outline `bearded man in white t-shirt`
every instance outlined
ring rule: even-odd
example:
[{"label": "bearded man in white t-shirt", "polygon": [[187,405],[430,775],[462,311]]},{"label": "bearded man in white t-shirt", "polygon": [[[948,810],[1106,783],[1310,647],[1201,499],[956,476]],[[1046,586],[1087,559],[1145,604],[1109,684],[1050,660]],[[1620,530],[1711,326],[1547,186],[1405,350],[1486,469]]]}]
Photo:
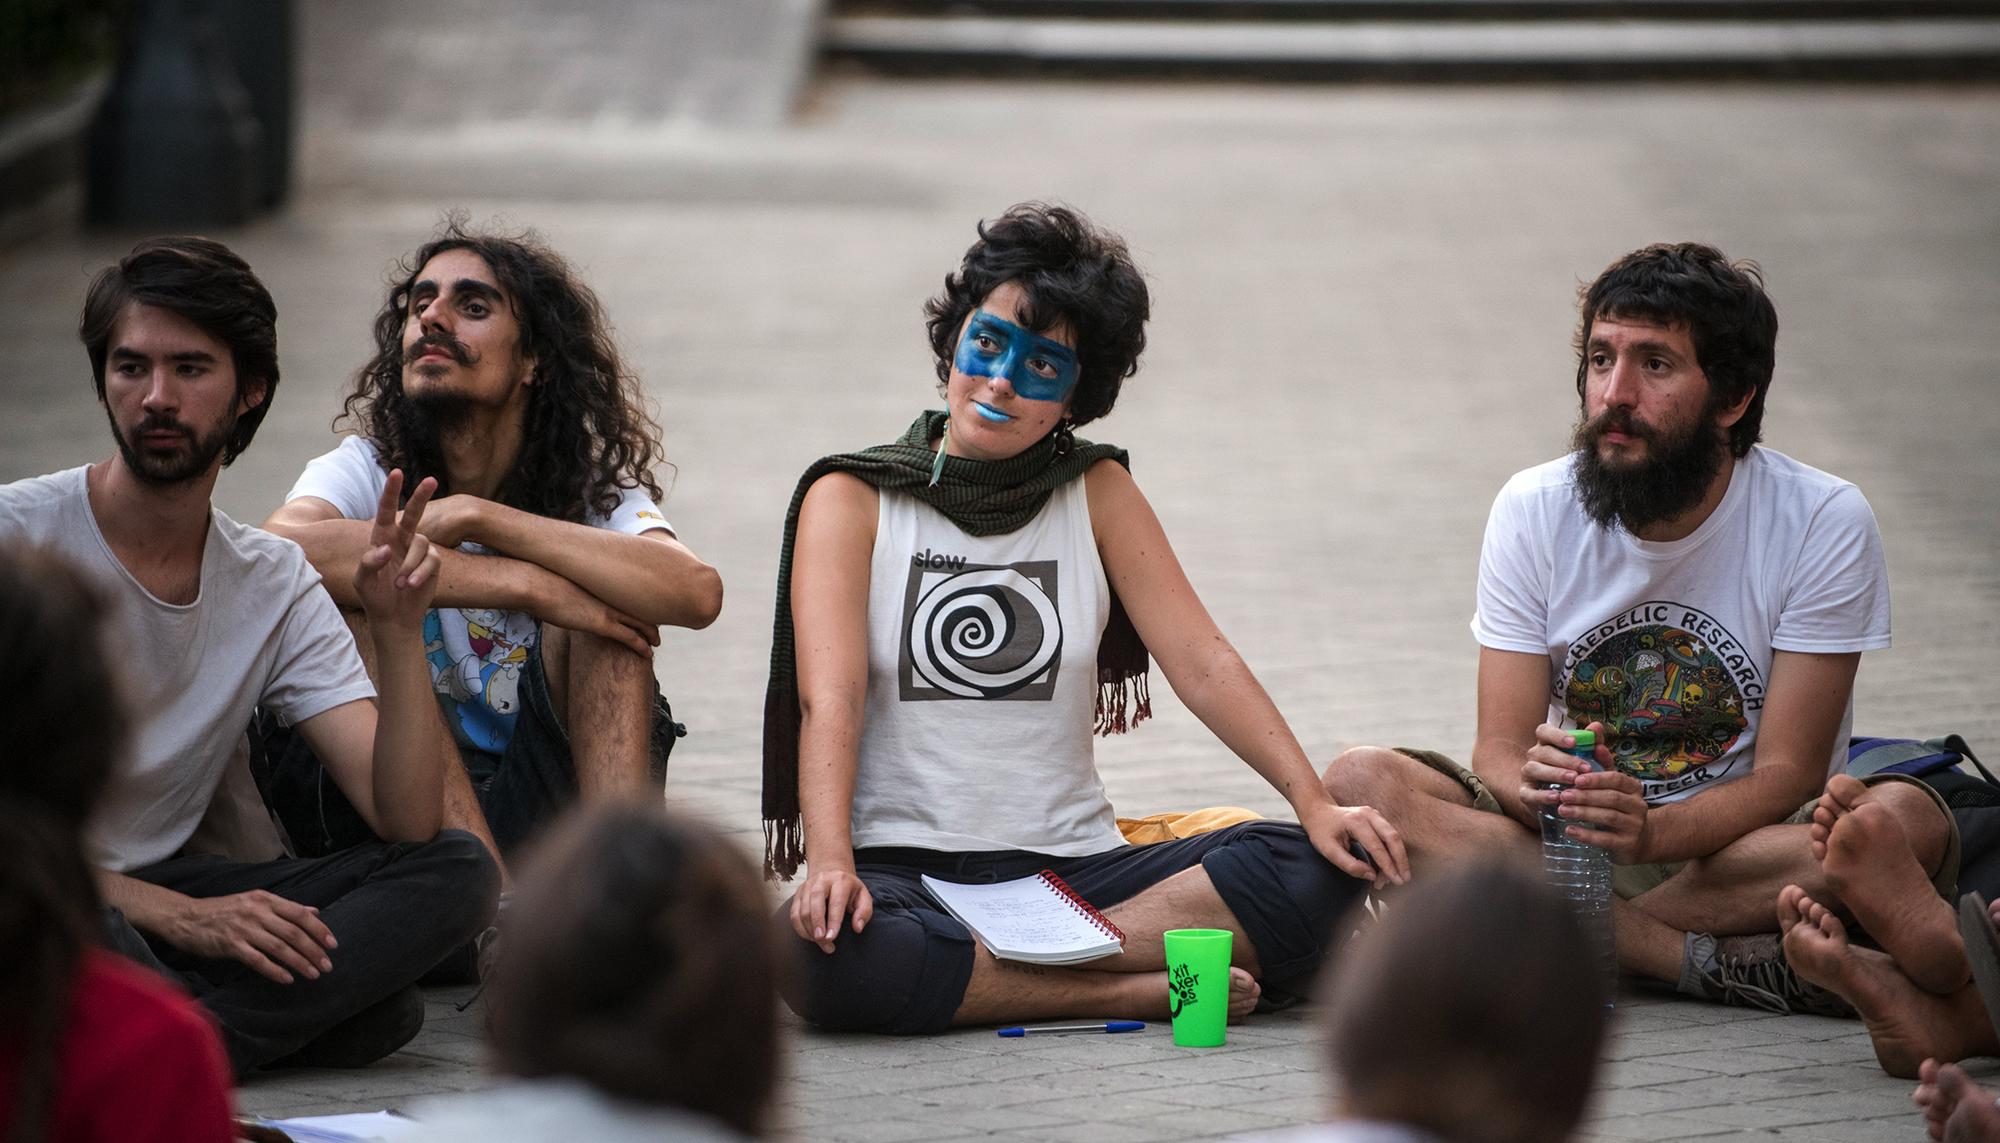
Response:
[{"label": "bearded man in white t-shirt", "polygon": [[[354,1066],[386,1055],[416,1035],[424,1013],[415,982],[480,928],[497,886],[494,866],[471,836],[442,832],[438,715],[419,664],[421,623],[437,581],[438,557],[418,529],[433,486],[420,482],[399,515],[402,474],[390,475],[343,584],[367,616],[373,654],[409,666],[367,677],[351,636],[297,545],[232,521],[209,501],[220,470],[248,447],[279,383],[274,301],[247,265],[223,245],[199,237],[148,239],[92,283],[79,326],[117,450],[98,463],[0,486],[0,545],[34,544],[62,554],[106,589],[135,732],[88,832],[111,948],[186,986],[216,1019],[237,1074],[274,1062]],[[248,863],[184,853],[260,703],[296,728],[371,830],[367,842],[321,857]]]},{"label": "bearded man in white t-shirt", "polygon": [[[1376,805],[1402,832],[1416,866],[1470,854],[1535,851],[1542,807],[1557,805],[1572,838],[1607,848],[1614,863],[1614,924],[1620,967],[1701,997],[1780,1010],[1845,1011],[1845,1004],[1793,975],[1778,943],[1775,898],[1788,882],[1833,895],[1810,848],[1810,814],[1828,780],[1844,763],[1859,654],[1889,645],[1889,599],[1880,538],[1867,502],[1853,485],[1756,444],[1775,358],[1777,319],[1756,268],[1701,244],[1652,245],[1619,259],[1583,292],[1576,344],[1581,412],[1571,455],[1516,474],[1496,498],[1484,537],[1473,631],[1480,645],[1477,732],[1469,770],[1435,751],[1360,747],[1341,755],[1323,777],[1341,803]],[[1938,795],[1913,778],[1880,781],[1858,796],[1891,809],[1939,891],[1950,898],[1957,868],[1957,828]],[[1595,773],[1566,752],[1580,728],[1598,732]]]},{"label": "bearded man in white t-shirt", "polygon": [[[572,800],[661,796],[667,751],[678,729],[659,694],[652,663],[660,625],[705,627],[720,610],[718,574],[680,543],[655,502],[663,495],[651,471],[662,450],[635,377],[622,364],[596,297],[557,254],[536,240],[473,233],[454,220],[402,266],[374,323],[376,355],[357,375],[345,407],[359,432],[309,464],[266,527],[299,543],[358,633],[368,625],[345,584],[363,550],[368,517],[391,468],[438,481],[439,495],[426,511],[425,529],[442,550],[440,581],[417,658],[445,716],[436,746],[460,764],[447,766],[444,821],[479,837],[499,859]],[[363,824],[335,798],[309,750],[263,719],[272,802],[296,843],[310,849],[345,844]]]}]

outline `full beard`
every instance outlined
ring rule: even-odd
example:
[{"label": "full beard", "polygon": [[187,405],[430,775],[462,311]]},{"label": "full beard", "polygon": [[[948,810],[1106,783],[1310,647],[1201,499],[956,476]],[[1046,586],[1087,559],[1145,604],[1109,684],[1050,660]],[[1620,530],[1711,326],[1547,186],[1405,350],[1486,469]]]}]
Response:
[{"label": "full beard", "polygon": [[110,418],[113,436],[127,469],[141,482],[153,486],[180,484],[197,478],[206,473],[226,447],[237,425],[237,415],[233,414],[206,435],[188,426],[167,420],[148,418],[134,430],[134,437],[165,428],[182,432],[188,442],[185,448],[164,454],[136,447],[120,428],[115,418]]},{"label": "full beard", "polygon": [[[1634,536],[1644,528],[1679,517],[1700,504],[1728,455],[1727,443],[1706,411],[1684,426],[1663,429],[1632,420],[1623,410],[1609,410],[1596,418],[1580,422],[1573,435],[1575,496],[1586,515],[1602,528],[1616,524]],[[1646,442],[1645,458],[1625,463],[1604,460],[1598,447],[1603,434],[1616,429]]]}]

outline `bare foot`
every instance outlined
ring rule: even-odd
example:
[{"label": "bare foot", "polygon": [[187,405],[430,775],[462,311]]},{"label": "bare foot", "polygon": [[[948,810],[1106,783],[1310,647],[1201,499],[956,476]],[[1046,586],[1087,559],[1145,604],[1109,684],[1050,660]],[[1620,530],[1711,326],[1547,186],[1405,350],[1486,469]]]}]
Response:
[{"label": "bare foot", "polygon": [[1246,970],[1232,966],[1229,973],[1229,1001],[1228,1010],[1230,1023],[1239,1023],[1254,1010],[1261,996],[1261,986]]},{"label": "bare foot", "polygon": [[1816,861],[1824,862],[1829,834],[1839,819],[1855,808],[1866,788],[1858,779],[1846,774],[1836,774],[1830,778],[1819,802],[1814,811],[1809,833],[1811,853]]},{"label": "bare foot", "polygon": [[1920,989],[1904,975],[1886,953],[1851,946],[1841,920],[1794,885],[1787,887],[1779,897],[1779,915],[1787,960],[1800,977],[1835,992],[1855,1007],[1868,1031],[1880,1064],[1889,1075],[1915,1079],[1921,1062],[1928,1056],[1953,1061],[1972,1053],[1970,1017],[1976,1014],[1984,1025],[1984,1008],[1969,985],[1947,998]]},{"label": "bare foot", "polygon": [[[1971,975],[1953,908],[1938,896],[1893,812],[1879,804],[1865,803],[1837,816],[1823,845],[1816,846],[1829,888],[1914,983],[1931,993],[1948,994],[1966,985]],[[1835,796],[1831,782],[1820,807]]]},{"label": "bare foot", "polygon": [[[1170,1014],[1168,976],[1166,972],[1104,973],[1102,977],[1116,982],[1124,998],[1109,1008],[1131,1018],[1149,1020],[1166,1020]],[[1249,972],[1239,967],[1230,966],[1227,1014],[1229,1023],[1239,1023],[1255,1009],[1262,995],[1261,986]]]},{"label": "bare foot", "polygon": [[1935,1059],[1927,1058],[1920,1064],[1917,1085],[1911,1095],[1912,1102],[1917,1106],[1924,1118],[1927,1134],[1933,1141],[1942,1141],[1945,1123],[1955,1106],[1955,1100],[1948,1101],[1939,1088],[1937,1083],[1940,1066]]},{"label": "bare foot", "polygon": [[1959,1065],[1926,1059],[1920,1067],[1919,1084],[1912,1097],[1922,1110],[1930,1139],[1950,1142],[2000,1140],[2000,1108],[1991,1092],[1974,1083]]}]

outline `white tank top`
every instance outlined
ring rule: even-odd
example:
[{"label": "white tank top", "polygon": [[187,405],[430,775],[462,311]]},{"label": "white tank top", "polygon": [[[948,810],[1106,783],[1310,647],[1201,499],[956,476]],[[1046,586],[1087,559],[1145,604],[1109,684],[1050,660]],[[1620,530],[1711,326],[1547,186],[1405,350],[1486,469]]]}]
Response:
[{"label": "white tank top", "polygon": [[1065,483],[1027,525],[1007,535],[970,537],[937,511],[904,494],[881,491],[868,606],[869,680],[851,822],[854,846],[909,846],[955,852],[1018,849],[1068,856],[1099,853],[1125,845],[1093,761],[1091,735],[1097,682],[1096,655],[1108,612],[1109,589],[1095,546],[1084,480]]}]

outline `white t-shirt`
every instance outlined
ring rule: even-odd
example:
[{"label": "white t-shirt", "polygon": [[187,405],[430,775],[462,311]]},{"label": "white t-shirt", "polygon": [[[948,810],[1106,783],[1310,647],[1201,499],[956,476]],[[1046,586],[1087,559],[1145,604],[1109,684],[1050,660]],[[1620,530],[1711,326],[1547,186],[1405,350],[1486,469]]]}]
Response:
[{"label": "white t-shirt", "polygon": [[1125,844],[1093,760],[1092,723],[1097,690],[1097,651],[1109,614],[1109,588],[1095,545],[1084,479],[1057,488],[1038,515],[1014,532],[977,538],[963,531],[935,509],[903,493],[881,491],[868,603],[869,677],[851,815],[853,846],[909,846],[952,852],[1018,849],[1070,857],[1107,852]]},{"label": "white t-shirt", "polygon": [[235,522],[213,507],[196,602],[171,605],[150,594],[117,560],[89,508],[85,466],[0,486],[0,535],[6,542],[35,544],[64,555],[105,588],[116,608],[109,621],[110,652],[123,671],[125,708],[137,718],[134,740],[93,820],[89,838],[95,862],[122,873],[175,855],[195,830],[257,705],[263,704],[290,725],[375,693],[343,620],[301,550],[292,542]]},{"label": "white t-shirt", "polygon": [[[491,754],[504,753],[518,714],[522,672],[539,635],[538,621],[528,613],[482,608],[436,608],[426,615],[423,631],[426,656],[447,725],[459,744]],[[371,440],[350,435],[334,450],[311,460],[287,496],[287,501],[308,496],[328,502],[346,519],[372,519],[388,477]],[[625,488],[609,517],[587,516],[588,525],[634,535],[654,529],[673,530],[656,505],[641,489]],[[458,550],[473,554],[492,554],[489,548],[467,541]]]},{"label": "white t-shirt", "polygon": [[[1886,648],[1890,642],[1889,592],[1881,542],[1872,511],[1856,486],[1771,450],[1755,446],[1733,469],[1729,488],[1711,516],[1682,540],[1655,544],[1591,522],[1575,499],[1571,457],[1516,473],[1495,500],[1484,537],[1472,631],[1485,648],[1547,655],[1553,672],[1549,722],[1570,728],[1603,721],[1621,769],[1640,779],[1649,804],[1672,802],[1749,774],[1774,651],[1842,653]],[[1844,762],[1852,715],[1850,695],[1828,763],[1829,776]]]}]

